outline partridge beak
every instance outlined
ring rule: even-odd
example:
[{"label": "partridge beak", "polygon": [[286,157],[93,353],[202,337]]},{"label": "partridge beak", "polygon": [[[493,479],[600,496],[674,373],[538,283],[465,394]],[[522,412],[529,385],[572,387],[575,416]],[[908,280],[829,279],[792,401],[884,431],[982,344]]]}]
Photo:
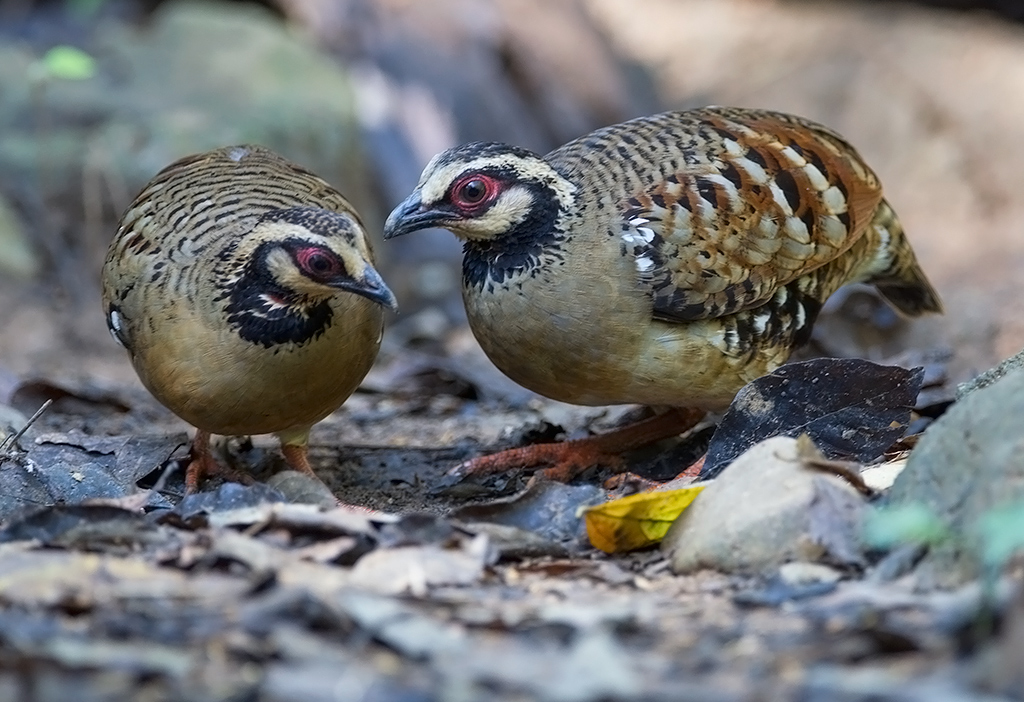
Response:
[{"label": "partridge beak", "polygon": [[380,275],[373,267],[367,265],[361,278],[340,277],[330,282],[331,286],[366,298],[396,312],[398,308],[397,300]]},{"label": "partridge beak", "polygon": [[388,240],[411,232],[434,227],[442,227],[452,219],[450,213],[434,209],[425,208],[422,203],[418,192],[414,192],[393,210],[388,217],[384,226],[383,239]]}]

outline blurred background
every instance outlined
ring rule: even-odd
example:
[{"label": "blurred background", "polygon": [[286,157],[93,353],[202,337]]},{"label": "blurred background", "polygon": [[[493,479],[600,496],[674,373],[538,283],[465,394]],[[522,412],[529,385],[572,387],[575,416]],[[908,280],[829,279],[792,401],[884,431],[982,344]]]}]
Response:
[{"label": "blurred background", "polygon": [[[959,381],[1024,348],[1024,197],[1024,3],[1009,1],[860,2],[777,0],[286,0],[215,2],[135,0],[0,0],[0,387],[30,375],[89,378],[99,382],[136,383],[126,358],[107,336],[99,304],[98,273],[119,215],[141,186],[163,166],[184,155],[232,143],[260,142],[309,167],[348,194],[376,234],[388,212],[413,187],[424,164],[436,151],[470,139],[508,141],[543,153],[596,127],[667,109],[719,104],[772,108],[808,116],[842,132],[878,172],[927,272],[945,297],[946,317],[905,324],[867,291],[855,290],[834,297],[816,333],[819,352],[887,359],[908,348],[929,353],[952,353],[951,378]],[[418,343],[467,343],[459,294],[459,245],[448,232],[430,232],[375,246],[382,269],[403,308],[389,328],[390,349]]]}]

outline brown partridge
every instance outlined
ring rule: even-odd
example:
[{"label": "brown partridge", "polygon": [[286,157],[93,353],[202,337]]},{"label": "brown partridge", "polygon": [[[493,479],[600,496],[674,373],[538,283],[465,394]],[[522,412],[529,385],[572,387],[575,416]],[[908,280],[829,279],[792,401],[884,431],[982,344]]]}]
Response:
[{"label": "brown partridge", "polygon": [[808,338],[820,306],[839,287],[850,282],[871,282],[896,309],[910,316],[941,311],[940,299],[925,277],[875,174],[839,134],[806,119],[767,111],[717,107],[659,114],[600,129],[542,156],[504,143],[471,143],[442,152],[427,165],[414,192],[389,215],[385,239],[429,227],[445,227],[464,241],[463,295],[471,329],[490,359],[513,380],[549,398],[584,405],[632,403],[675,408],[646,422],[592,439],[517,449],[463,464],[456,473],[482,472],[552,462],[551,477],[568,477],[587,464],[616,461],[610,454],[686,430],[707,410],[723,410],[744,384],[779,367]]},{"label": "brown partridge", "polygon": [[111,335],[127,349],[141,381],[162,404],[197,429],[186,474],[186,489],[194,491],[203,475],[219,469],[209,450],[209,434],[240,435],[273,433],[279,437],[286,460],[291,468],[313,475],[306,456],[310,428],[340,406],[358,386],[375,359],[383,329],[383,308],[396,308],[394,296],[373,267],[371,250],[359,217],[347,200],[324,180],[261,146],[234,146],[183,158],[157,174],[124,213],[102,269],[103,303]]}]

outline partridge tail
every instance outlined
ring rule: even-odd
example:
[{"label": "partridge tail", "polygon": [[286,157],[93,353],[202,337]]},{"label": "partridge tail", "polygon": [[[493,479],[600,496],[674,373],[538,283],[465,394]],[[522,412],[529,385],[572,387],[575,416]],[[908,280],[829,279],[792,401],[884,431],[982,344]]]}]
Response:
[{"label": "partridge tail", "polygon": [[876,287],[883,298],[901,312],[908,316],[914,317],[929,313],[943,314],[942,303],[936,292],[919,267],[915,265],[903,281],[891,283],[877,283]]},{"label": "partridge tail", "polygon": [[866,270],[862,271],[859,279],[876,287],[883,298],[905,315],[913,317],[928,313],[943,313],[943,307],[938,294],[923,272],[905,235],[903,228],[891,206],[884,199],[877,208],[867,236],[875,241],[875,256],[868,258]]}]

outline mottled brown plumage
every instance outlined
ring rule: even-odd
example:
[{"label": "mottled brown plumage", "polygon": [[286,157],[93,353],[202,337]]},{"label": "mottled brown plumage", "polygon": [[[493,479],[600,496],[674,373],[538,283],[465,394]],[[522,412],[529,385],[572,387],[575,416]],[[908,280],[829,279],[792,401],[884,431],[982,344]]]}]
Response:
[{"label": "mottled brown plumage", "polygon": [[260,146],[233,146],[185,158],[163,169],[139,194],[123,215],[103,268],[103,303],[111,333],[127,350],[142,382],[168,409],[198,428],[187,482],[193,490],[202,472],[214,468],[207,446],[209,434],[278,434],[291,467],[311,474],[305,452],[310,427],[343,404],[369,370],[380,344],[384,306],[395,307],[395,299],[372,266],[372,254],[358,215],[344,197],[319,177]]},{"label": "mottled brown plumage", "polygon": [[415,191],[387,219],[386,238],[434,225],[448,228],[465,241],[463,294],[471,327],[484,350],[499,368],[522,385],[557,400],[587,405],[629,403],[722,410],[743,384],[780,366],[807,337],[821,304],[839,287],[850,282],[870,282],[900,311],[910,316],[942,310],[938,297],[924,276],[874,173],[841,136],[811,121],[780,113],[730,108],[707,108],[642,118],[595,131],[543,156],[502,144],[467,144],[440,154],[428,164]]}]

